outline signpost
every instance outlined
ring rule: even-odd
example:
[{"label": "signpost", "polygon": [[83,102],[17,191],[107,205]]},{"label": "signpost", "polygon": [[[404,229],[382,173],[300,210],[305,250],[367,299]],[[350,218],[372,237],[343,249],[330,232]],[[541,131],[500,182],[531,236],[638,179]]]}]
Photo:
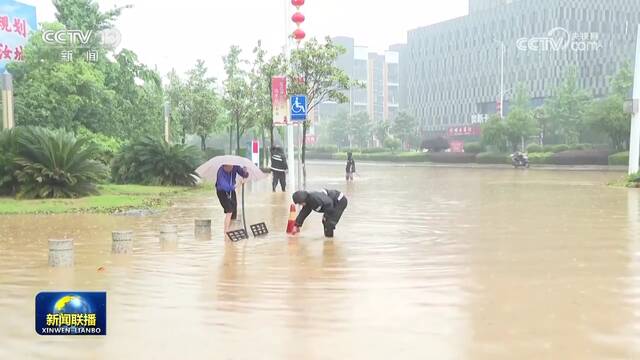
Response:
[{"label": "signpost", "polygon": [[260,145],[258,140],[253,140],[251,144],[252,145],[251,152],[251,158],[253,163],[257,166],[259,166],[260,150]]},{"label": "signpost", "polygon": [[[307,118],[307,111],[306,96],[302,95],[292,95],[290,99],[290,116],[292,123],[299,123],[303,125]],[[301,125],[298,133],[298,151],[299,153],[298,160],[295,167],[298,174],[297,182],[296,184],[298,189],[302,189],[302,170],[301,165],[302,148],[301,150],[302,142],[302,131],[299,131],[302,127]]]},{"label": "signpost", "polygon": [[303,122],[307,119],[307,115],[306,96],[302,95],[292,95],[290,102],[291,116],[291,120],[295,122]]}]

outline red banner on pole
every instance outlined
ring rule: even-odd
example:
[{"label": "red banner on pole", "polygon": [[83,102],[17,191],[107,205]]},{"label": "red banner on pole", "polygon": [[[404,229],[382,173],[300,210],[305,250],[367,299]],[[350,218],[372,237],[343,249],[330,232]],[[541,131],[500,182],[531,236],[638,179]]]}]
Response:
[{"label": "red banner on pole", "polygon": [[284,125],[288,124],[288,113],[289,113],[287,93],[287,81],[286,77],[282,76],[273,76],[272,79],[272,92],[273,118],[273,122],[274,126]]}]

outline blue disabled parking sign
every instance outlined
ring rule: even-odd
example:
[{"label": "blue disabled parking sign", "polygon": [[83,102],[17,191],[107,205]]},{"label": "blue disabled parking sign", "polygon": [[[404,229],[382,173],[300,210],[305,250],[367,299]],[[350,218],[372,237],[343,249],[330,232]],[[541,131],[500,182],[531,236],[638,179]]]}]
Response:
[{"label": "blue disabled parking sign", "polygon": [[302,95],[294,95],[290,97],[291,121],[306,121],[307,115],[306,96]]}]

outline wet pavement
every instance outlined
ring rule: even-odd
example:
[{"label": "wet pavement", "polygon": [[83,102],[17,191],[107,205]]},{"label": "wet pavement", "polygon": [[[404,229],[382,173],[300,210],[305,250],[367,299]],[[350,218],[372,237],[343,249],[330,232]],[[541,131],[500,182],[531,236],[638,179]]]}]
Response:
[{"label": "wet pavement", "polygon": [[[289,196],[270,192],[268,181],[253,187],[247,194],[247,224],[265,221],[272,232],[268,237],[227,244],[222,239],[222,213],[215,195],[184,199],[161,214],[143,217],[96,215],[0,216],[0,359],[214,359],[640,359],[640,190],[610,188],[605,185],[620,173],[408,166],[384,164],[358,164],[360,175],[353,184],[344,184],[344,164],[317,163],[309,166],[310,188],[328,187],[343,190],[351,200],[332,240],[323,239],[320,214],[311,214],[299,237],[285,236]],[[104,290],[108,291],[107,337],[41,337],[34,332],[34,297],[41,290]],[[47,268],[47,238],[74,237],[77,264],[72,270]],[[133,256],[111,256],[111,230],[134,230],[135,239]],[[177,224],[180,238],[176,247],[160,245],[159,232],[163,224]],[[197,218],[213,218],[213,237],[194,236],[193,221]]]}]

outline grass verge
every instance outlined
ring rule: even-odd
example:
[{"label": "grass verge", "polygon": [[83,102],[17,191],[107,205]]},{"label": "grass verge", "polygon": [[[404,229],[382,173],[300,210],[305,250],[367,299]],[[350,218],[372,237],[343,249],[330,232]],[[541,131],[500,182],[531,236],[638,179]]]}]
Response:
[{"label": "grass verge", "polygon": [[54,199],[22,200],[6,197],[0,197],[0,215],[19,214],[50,214],[73,213],[112,213],[134,209],[156,209],[165,207],[171,204],[171,200],[178,196],[187,196],[193,194],[197,194],[208,191],[212,191],[212,185],[193,187],[174,187],[127,185],[116,185],[111,184],[99,186],[100,195],[74,199]]}]

